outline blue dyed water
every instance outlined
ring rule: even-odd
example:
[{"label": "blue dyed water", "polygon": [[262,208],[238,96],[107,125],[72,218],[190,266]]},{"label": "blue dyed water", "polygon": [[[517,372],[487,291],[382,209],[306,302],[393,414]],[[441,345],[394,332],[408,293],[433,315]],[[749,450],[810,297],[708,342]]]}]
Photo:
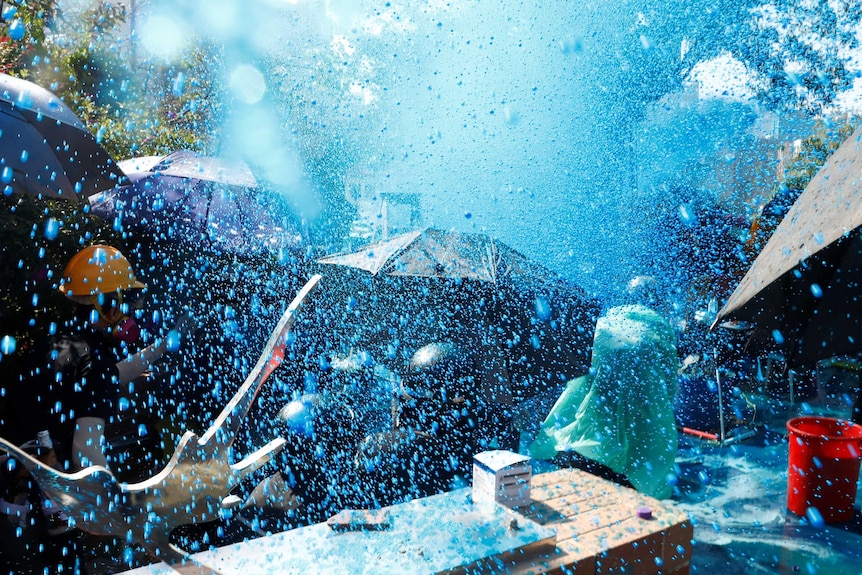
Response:
[{"label": "blue dyed water", "polygon": [[[858,61],[846,60],[852,74],[844,79],[811,81],[829,60],[828,47],[852,44],[856,15],[794,5],[771,12],[755,1],[681,0],[634,0],[576,3],[559,0],[519,3],[503,0],[396,2],[343,0],[240,3],[201,1],[153,3],[152,17],[140,19],[141,47],[169,59],[187,30],[225,45],[223,71],[228,90],[224,149],[254,157],[271,178],[284,184],[284,192],[329,252],[354,247],[358,240],[346,232],[374,230],[367,238],[397,228],[394,209],[383,209],[385,193],[416,193],[420,215],[410,223],[488,233],[573,280],[607,301],[614,301],[634,275],[655,275],[666,309],[682,324],[729,293],[733,274],[751,263],[738,255],[752,219],[774,190],[783,146],[810,134],[817,113],[838,102],[844,112],[857,104],[850,90]],[[697,528],[692,572],[738,573],[775,572],[831,573],[858,572],[857,534],[834,527],[819,528],[784,512],[787,447],[780,429],[735,447],[682,451],[677,498],[690,512]],[[788,29],[821,30],[807,46],[779,40]],[[174,90],[182,91],[189,78],[179,77]]]},{"label": "blue dyed water", "polygon": [[[787,404],[780,406],[773,403],[761,421],[763,425],[755,436],[743,442],[723,447],[711,446],[696,440],[683,438],[677,462],[679,479],[674,498],[691,517],[695,528],[691,573],[767,573],[856,574],[862,561],[859,544],[862,535],[861,492],[857,490],[855,517],[846,523],[825,524],[814,515],[798,516],[787,510],[788,443],[783,426],[786,417],[799,412],[800,407]],[[825,412],[839,417],[845,414],[839,411]]]},{"label": "blue dyed water", "polygon": [[[742,250],[753,218],[773,193],[795,143],[811,135],[818,120],[830,127],[859,109],[859,12],[854,2],[780,3],[778,9],[757,0],[623,0],[600,2],[482,0],[393,2],[382,0],[153,0],[126,3],[132,13],[114,49],[133,49],[140,62],[173,71],[169,94],[180,99],[203,83],[220,87],[209,99],[183,103],[191,111],[209,107],[218,111],[199,132],[221,153],[247,159],[302,220],[312,241],[308,254],[341,251],[410,228],[426,226],[489,234],[584,287],[610,306],[635,276],[656,276],[662,308],[681,329],[714,304],[722,301],[751,260]],[[781,425],[781,420],[750,441],[726,448],[689,443],[680,451],[676,498],[692,517],[696,527],[693,573],[858,573],[860,519],[843,526],[821,526],[817,517],[795,518],[785,512],[787,449]],[[204,366],[192,376],[208,397],[230,396],[225,389],[248,372],[279,306],[252,296],[249,313],[235,318],[231,307],[224,308],[223,372]],[[242,269],[221,275],[226,293],[258,281],[271,296],[287,283],[248,276]],[[190,46],[212,49],[211,65],[187,66]],[[274,381],[272,386],[286,404],[292,381]],[[55,240],[60,230],[52,219],[39,235]],[[16,341],[2,334],[1,353],[14,353]],[[213,418],[201,405],[192,404],[201,423]],[[209,264],[190,260],[189,278]],[[399,337],[395,326],[386,326],[395,350]],[[111,78],[106,89],[122,93],[121,82]],[[21,22],[9,23],[9,36],[19,36]],[[311,388],[316,372],[310,368],[303,383]],[[81,2],[60,2],[74,14]],[[542,322],[549,315],[540,304],[535,313]],[[271,437],[270,420],[256,422]],[[711,409],[698,423],[714,423]],[[177,369],[172,381],[188,377]],[[377,411],[390,415],[384,400]],[[152,98],[165,98],[164,86]]]},{"label": "blue dyed water", "polygon": [[[418,193],[423,224],[466,231],[485,231],[599,293],[614,295],[634,274],[666,275],[665,290],[675,294],[679,272],[666,261],[671,223],[714,225],[714,208],[748,220],[768,196],[778,163],[777,147],[808,134],[814,111],[836,99],[851,107],[855,100],[838,93],[852,83],[841,79],[811,96],[807,110],[798,77],[771,68],[793,60],[804,68],[807,52],[780,41],[768,50],[756,42],[795,16],[815,24],[828,14],[787,6],[771,19],[760,16],[757,2],[638,0],[581,3],[547,0],[524,5],[501,0],[442,2],[311,1],[259,2],[242,9],[225,0],[214,11],[202,0],[180,10],[171,2],[155,2],[136,19],[141,48],[163,58],[172,58],[196,36],[224,44],[223,74],[227,83],[224,149],[254,158],[315,227],[329,225],[331,195],[348,196],[355,205],[377,203],[362,225],[379,225],[381,193]],[[824,45],[850,44],[853,16],[839,16]],[[774,85],[756,99],[758,74],[774,74]],[[336,248],[346,239],[335,232],[325,238]],[[687,259],[714,258],[716,253],[688,254]]]}]

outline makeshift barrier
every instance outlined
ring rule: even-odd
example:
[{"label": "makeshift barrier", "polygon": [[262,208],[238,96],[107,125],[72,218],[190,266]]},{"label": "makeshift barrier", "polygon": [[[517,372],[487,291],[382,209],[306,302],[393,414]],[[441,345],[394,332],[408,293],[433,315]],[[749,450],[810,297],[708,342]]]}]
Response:
[{"label": "makeshift barrier", "polygon": [[790,419],[786,424],[789,434],[788,510],[798,515],[811,517],[814,508],[826,523],[837,523],[852,519],[860,469],[860,447],[862,443],[862,427],[851,422],[827,417],[808,416]]}]

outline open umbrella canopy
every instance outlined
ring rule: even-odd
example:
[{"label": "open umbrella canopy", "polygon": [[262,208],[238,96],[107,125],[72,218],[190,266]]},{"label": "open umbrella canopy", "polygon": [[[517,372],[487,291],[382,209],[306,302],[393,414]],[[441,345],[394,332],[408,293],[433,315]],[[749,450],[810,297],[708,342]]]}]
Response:
[{"label": "open umbrella canopy", "polygon": [[405,233],[353,253],[320,258],[319,263],[349,266],[368,271],[374,275],[407,276],[475,280],[496,284],[528,277],[531,282],[558,281],[551,272],[535,263],[516,251],[486,235],[478,234],[468,234],[427,228],[422,230]]},{"label": "open umbrella canopy", "polygon": [[[335,333],[342,332],[357,345],[368,349],[377,346],[384,356],[399,351],[406,355],[429,342],[453,340],[468,345],[474,352],[487,355],[486,364],[496,366],[497,376],[504,378],[515,400],[524,399],[588,370],[592,338],[600,306],[579,287],[488,235],[464,233],[429,228],[399,235],[389,240],[373,244],[357,252],[326,257],[317,261],[325,267],[338,266],[347,271],[360,271],[341,278],[341,289],[348,292],[348,317],[338,320]],[[396,360],[392,368],[401,369]]]},{"label": "open umbrella canopy", "polygon": [[804,365],[823,358],[862,351],[862,240],[859,229],[862,224],[862,128],[859,128],[837,149],[800,195],[717,316],[716,325],[732,320],[751,322],[782,348],[791,364]]},{"label": "open umbrella canopy", "polygon": [[260,253],[295,248],[301,244],[301,234],[285,203],[275,194],[264,190],[246,164],[220,158],[204,156],[188,151],[178,151],[162,158],[147,157],[125,160],[121,163],[128,172],[131,184],[106,190],[90,197],[91,210],[96,214],[114,222],[115,228],[149,233],[159,241],[184,242],[211,247],[224,252]]},{"label": "open umbrella canopy", "polygon": [[113,186],[124,177],[124,173],[78,117],[53,93],[31,82],[0,73],[0,180],[5,193],[25,193],[42,196],[71,198],[80,195],[86,196]]}]

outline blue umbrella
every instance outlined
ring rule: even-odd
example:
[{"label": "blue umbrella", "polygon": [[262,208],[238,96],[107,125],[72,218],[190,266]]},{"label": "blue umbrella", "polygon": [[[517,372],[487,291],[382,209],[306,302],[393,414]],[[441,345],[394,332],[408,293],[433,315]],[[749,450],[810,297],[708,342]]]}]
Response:
[{"label": "blue umbrella", "polygon": [[274,193],[262,187],[246,164],[185,151],[178,151],[161,158],[149,157],[126,160],[120,163],[128,175],[131,184],[106,190],[90,197],[91,212],[113,222],[116,230],[145,232],[160,241],[182,242],[192,246],[205,246],[227,252],[259,253],[298,248],[302,243],[300,229],[285,202]]},{"label": "blue umbrella", "polygon": [[53,93],[31,82],[0,73],[0,187],[6,194],[17,193],[69,198],[79,195],[89,195],[114,185],[125,175],[78,117]]}]

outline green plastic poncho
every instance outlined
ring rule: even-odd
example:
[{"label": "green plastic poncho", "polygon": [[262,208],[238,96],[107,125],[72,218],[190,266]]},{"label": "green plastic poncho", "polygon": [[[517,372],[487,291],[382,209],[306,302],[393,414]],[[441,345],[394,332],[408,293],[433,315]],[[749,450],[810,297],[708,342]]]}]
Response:
[{"label": "green plastic poncho", "polygon": [[677,434],[672,402],[676,392],[677,358],[675,333],[667,320],[651,309],[640,305],[627,305],[610,309],[596,324],[590,374],[570,381],[545,420],[537,437],[530,447],[530,454],[537,459],[552,459],[557,452],[573,450],[624,475],[638,491],[661,499],[670,496],[672,489],[666,479],[673,465],[677,449]]}]

